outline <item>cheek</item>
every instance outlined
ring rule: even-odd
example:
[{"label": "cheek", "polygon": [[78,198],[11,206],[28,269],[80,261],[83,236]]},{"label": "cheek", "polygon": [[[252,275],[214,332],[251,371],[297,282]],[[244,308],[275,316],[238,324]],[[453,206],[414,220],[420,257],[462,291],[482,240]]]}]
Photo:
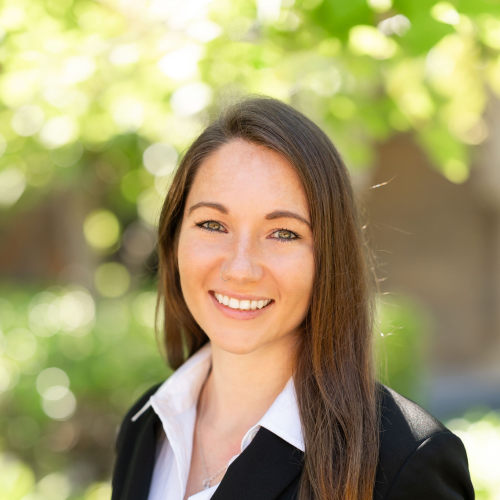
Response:
[{"label": "cheek", "polygon": [[179,271],[182,291],[188,306],[192,305],[192,296],[197,293],[203,290],[203,284],[214,269],[214,257],[208,249],[206,245],[202,245],[197,239],[190,236],[189,231],[185,233],[181,231],[178,248],[178,257]]},{"label": "cheek", "polygon": [[277,271],[276,275],[279,281],[279,288],[281,291],[283,303],[285,307],[284,313],[291,318],[302,320],[306,313],[312,291],[314,276],[314,262],[312,249],[308,247],[304,251],[299,253],[292,259],[278,259],[274,266]]},{"label": "cheek", "polygon": [[179,268],[179,273],[181,281],[182,292],[187,303],[190,307],[190,299],[195,290],[198,290],[203,279],[206,273],[206,268],[208,265],[208,259],[203,257],[204,252],[200,245],[192,238],[181,231],[179,238],[178,256]]}]

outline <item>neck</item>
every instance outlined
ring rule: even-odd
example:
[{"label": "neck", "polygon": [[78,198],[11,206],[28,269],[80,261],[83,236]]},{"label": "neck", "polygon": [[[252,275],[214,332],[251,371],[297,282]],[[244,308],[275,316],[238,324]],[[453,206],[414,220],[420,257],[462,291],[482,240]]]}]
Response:
[{"label": "neck", "polygon": [[293,373],[293,362],[295,351],[295,338],[290,335],[290,339],[285,338],[246,354],[235,354],[222,350],[212,343],[212,369],[203,388],[204,410],[207,425],[213,428],[234,432],[240,428],[245,430],[257,423],[283,389]]}]

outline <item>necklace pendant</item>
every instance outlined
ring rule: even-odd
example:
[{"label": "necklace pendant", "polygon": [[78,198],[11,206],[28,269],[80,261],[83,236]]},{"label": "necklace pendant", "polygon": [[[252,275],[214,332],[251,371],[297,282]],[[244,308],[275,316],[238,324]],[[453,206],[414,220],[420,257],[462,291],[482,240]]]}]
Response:
[{"label": "necklace pendant", "polygon": [[210,479],[207,479],[203,480],[203,489],[206,490],[210,488]]}]

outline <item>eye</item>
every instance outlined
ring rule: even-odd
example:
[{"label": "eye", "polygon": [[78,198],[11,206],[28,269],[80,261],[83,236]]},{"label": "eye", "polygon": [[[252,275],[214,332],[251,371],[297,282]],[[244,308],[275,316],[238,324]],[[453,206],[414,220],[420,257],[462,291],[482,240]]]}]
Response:
[{"label": "eye", "polygon": [[202,222],[195,224],[202,229],[213,232],[223,232],[223,227],[220,223],[216,221],[211,220],[209,221]]},{"label": "eye", "polygon": [[292,240],[299,239],[299,236],[295,233],[289,230],[285,229],[281,229],[272,233],[272,235],[276,235],[272,238],[284,242],[286,242]]}]

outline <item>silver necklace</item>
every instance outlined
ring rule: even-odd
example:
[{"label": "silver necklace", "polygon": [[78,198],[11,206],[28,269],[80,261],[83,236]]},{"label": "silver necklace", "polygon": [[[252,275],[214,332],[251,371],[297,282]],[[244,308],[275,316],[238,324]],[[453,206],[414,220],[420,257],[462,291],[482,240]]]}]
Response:
[{"label": "silver necklace", "polygon": [[197,435],[197,440],[199,445],[201,457],[205,475],[205,479],[203,481],[203,489],[205,490],[211,487],[211,481],[214,479],[227,469],[227,465],[218,470],[216,473],[209,477],[208,473],[204,454],[201,442],[200,433],[200,425],[201,417],[203,413],[202,408],[203,410],[203,401],[200,397],[200,418],[197,419],[196,429]]}]

